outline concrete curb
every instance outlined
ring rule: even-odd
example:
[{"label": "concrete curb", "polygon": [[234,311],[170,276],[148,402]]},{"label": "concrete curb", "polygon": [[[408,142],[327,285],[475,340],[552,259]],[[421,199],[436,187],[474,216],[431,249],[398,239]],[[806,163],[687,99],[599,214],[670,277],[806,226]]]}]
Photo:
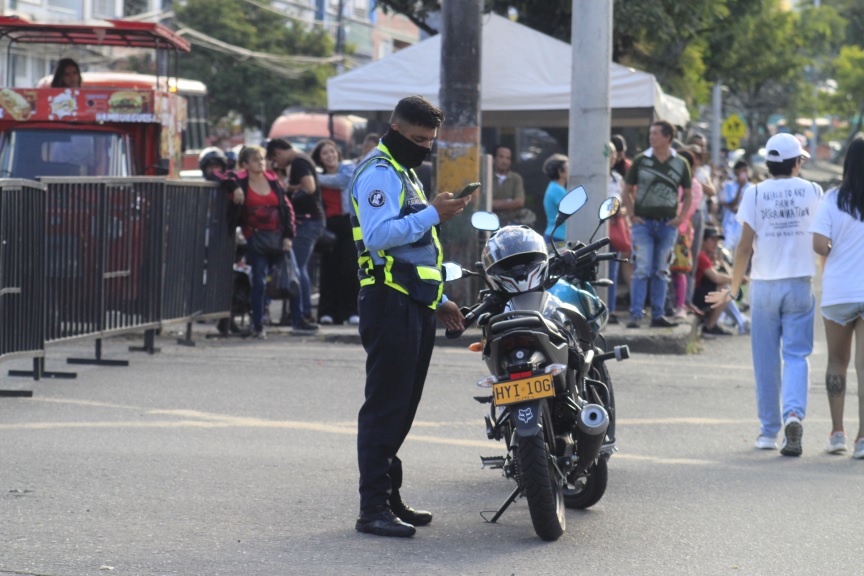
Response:
[{"label": "concrete curb", "polygon": [[[628,329],[621,325],[608,325],[603,333],[609,349],[619,345],[628,345],[631,353],[652,354],[681,355],[693,352],[699,339],[697,323],[695,319],[685,321],[672,328],[648,328]],[[312,339],[330,343],[361,344],[360,336],[355,326],[322,326],[315,335],[294,336],[298,339]],[[456,339],[447,339],[443,329],[439,330],[436,339],[436,346],[459,347],[466,348],[471,344],[480,340],[480,330],[472,327]],[[275,327],[267,332],[290,334],[290,329]]]}]

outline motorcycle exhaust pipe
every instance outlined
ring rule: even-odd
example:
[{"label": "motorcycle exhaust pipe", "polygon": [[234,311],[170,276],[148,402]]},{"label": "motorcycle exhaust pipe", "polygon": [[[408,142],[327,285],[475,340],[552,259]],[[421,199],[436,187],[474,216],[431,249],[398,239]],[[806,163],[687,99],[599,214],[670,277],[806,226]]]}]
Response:
[{"label": "motorcycle exhaust pipe", "polygon": [[576,468],[577,473],[582,474],[587,473],[588,469],[596,459],[602,446],[609,423],[609,418],[607,412],[602,406],[595,404],[586,404],[581,410],[577,419],[577,452],[578,458]]}]

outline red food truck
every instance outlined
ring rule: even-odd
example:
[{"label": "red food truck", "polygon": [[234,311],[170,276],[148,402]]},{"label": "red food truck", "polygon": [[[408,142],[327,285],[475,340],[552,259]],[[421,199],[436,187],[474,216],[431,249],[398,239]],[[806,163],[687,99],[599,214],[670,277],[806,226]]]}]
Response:
[{"label": "red food truck", "polygon": [[7,41],[7,79],[12,77],[12,47],[31,44],[84,45],[153,49],[166,57],[158,59],[166,70],[173,65],[175,73],[171,79],[168,74],[157,75],[152,88],[101,85],[89,87],[85,83],[81,88],[21,87],[0,87],[0,177],[33,178],[44,176],[93,176],[178,175],[181,168],[182,136],[187,124],[187,102],[177,94],[176,70],[179,52],[189,52],[190,44],[167,28],[159,24],[110,20],[101,25],[80,25],[37,23],[14,17],[0,17],[0,41]]}]

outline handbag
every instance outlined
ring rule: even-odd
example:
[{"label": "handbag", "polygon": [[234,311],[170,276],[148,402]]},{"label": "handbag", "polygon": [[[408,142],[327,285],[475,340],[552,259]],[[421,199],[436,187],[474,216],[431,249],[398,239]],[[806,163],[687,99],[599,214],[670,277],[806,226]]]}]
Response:
[{"label": "handbag", "polygon": [[281,300],[295,298],[299,295],[300,291],[299,270],[292,252],[288,251],[283,254],[274,267],[269,279],[267,286],[267,293],[270,298],[276,300]]},{"label": "handbag", "polygon": [[609,222],[609,236],[612,249],[622,254],[629,254],[632,250],[631,232],[626,217],[622,216],[615,216]]},{"label": "handbag", "polygon": [[319,254],[327,254],[333,251],[337,243],[338,238],[336,234],[325,228],[322,233],[316,241],[314,251]]},{"label": "handbag", "polygon": [[279,256],[284,252],[282,248],[283,244],[281,232],[276,230],[263,230],[255,229],[247,242],[247,248],[259,255],[264,256]]},{"label": "handbag", "polygon": [[691,241],[689,235],[678,233],[675,245],[674,245],[672,262],[670,266],[670,271],[682,273],[691,272],[692,266]]}]

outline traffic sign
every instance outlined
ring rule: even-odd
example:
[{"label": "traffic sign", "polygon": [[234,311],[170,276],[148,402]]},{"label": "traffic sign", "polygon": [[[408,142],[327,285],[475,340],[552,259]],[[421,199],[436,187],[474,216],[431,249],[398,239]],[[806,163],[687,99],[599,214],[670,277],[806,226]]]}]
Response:
[{"label": "traffic sign", "polygon": [[736,114],[732,114],[726,118],[721,127],[721,135],[726,138],[731,138],[740,139],[747,135],[747,127],[745,122]]},{"label": "traffic sign", "polygon": [[726,137],[726,149],[732,151],[737,150],[740,146],[740,140],[737,138]]}]

